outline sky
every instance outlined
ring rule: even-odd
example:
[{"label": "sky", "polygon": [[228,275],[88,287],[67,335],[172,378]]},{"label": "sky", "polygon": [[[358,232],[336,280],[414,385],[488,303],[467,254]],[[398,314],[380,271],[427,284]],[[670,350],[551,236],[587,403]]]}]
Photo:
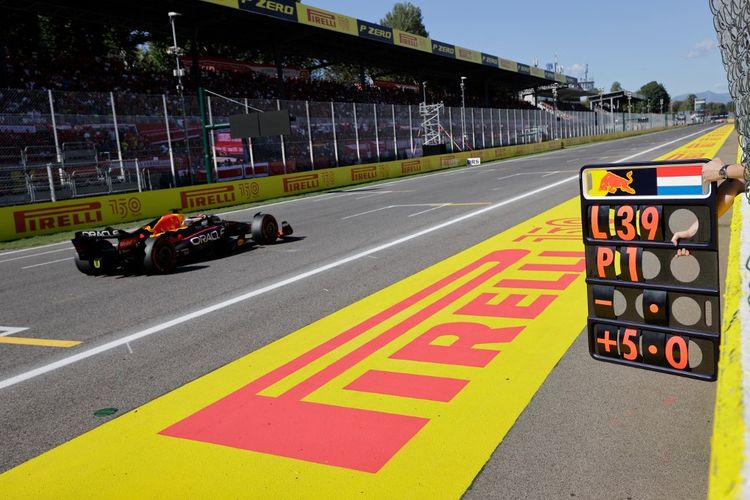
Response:
[{"label": "sky", "polygon": [[[422,10],[425,25],[431,38],[528,64],[538,61],[541,67],[555,62],[555,56],[567,75],[583,78],[586,64],[596,86],[608,91],[614,81],[619,81],[625,90],[636,90],[652,80],[662,83],[671,96],[707,91],[727,93],[727,77],[722,63],[708,0],[598,0],[550,1],[466,0],[462,2],[443,0],[410,0]],[[371,22],[378,22],[392,7],[396,0],[303,0],[304,3]]]}]

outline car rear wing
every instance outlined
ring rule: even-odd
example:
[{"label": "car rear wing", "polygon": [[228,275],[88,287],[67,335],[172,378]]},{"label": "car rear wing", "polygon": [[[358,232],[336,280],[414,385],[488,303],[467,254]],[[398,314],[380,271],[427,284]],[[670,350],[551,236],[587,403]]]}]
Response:
[{"label": "car rear wing", "polygon": [[116,229],[109,227],[105,229],[76,231],[75,236],[76,239],[86,238],[99,239],[123,239],[132,236],[132,233],[121,229]]}]

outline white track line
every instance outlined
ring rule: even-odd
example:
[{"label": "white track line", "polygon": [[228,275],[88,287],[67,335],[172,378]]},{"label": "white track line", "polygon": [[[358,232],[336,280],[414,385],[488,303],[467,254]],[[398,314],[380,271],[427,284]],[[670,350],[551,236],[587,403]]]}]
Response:
[{"label": "white track line", "polygon": [[36,250],[64,244],[70,244],[70,240],[62,242],[50,244],[38,246],[21,249],[4,252],[0,253],[0,257],[3,257],[7,255]]},{"label": "white track line", "polygon": [[60,259],[53,261],[38,264],[26,266],[25,266],[20,269],[28,269],[52,264],[71,260],[73,259],[69,257],[69,258]]},{"label": "white track line", "polygon": [[341,218],[340,220],[346,220],[357,217],[380,211],[386,210],[394,207],[394,205],[391,205],[383,207],[355,214]]},{"label": "white track line", "polygon": [[31,258],[43,255],[65,251],[73,250],[73,247],[67,248],[55,250],[48,251],[34,254],[10,258],[11,259],[0,260],[0,264],[1,263],[9,262],[18,260]]},{"label": "white track line", "polygon": [[[248,300],[366,257],[442,229],[475,217],[526,198],[531,197],[580,178],[577,174],[570,177],[469,213],[384,244],[280,281],[204,308],[118,339],[86,350],[59,360],[2,380],[0,380],[0,390],[51,372],[154,334]],[[614,162],[619,163],[707,131],[703,130],[648,149]]]},{"label": "white track line", "polygon": [[408,215],[408,217],[413,217],[427,213],[450,205],[451,204],[440,204],[442,205],[435,206],[426,210],[415,213]]}]

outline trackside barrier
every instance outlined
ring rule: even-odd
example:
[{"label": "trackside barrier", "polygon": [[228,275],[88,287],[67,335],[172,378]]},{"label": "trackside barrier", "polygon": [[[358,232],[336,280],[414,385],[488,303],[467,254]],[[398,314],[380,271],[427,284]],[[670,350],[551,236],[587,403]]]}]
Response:
[{"label": "trackside barrier", "polygon": [[596,137],[569,139],[522,145],[517,145],[403,160],[342,167],[205,185],[144,192],[124,193],[29,205],[0,207],[0,241],[9,241],[22,238],[92,227],[122,224],[156,216],[175,209],[190,212],[203,211],[306,193],[452,168],[466,165],[468,158],[480,158],[483,163],[516,156],[560,149],[568,145],[615,139],[657,131],[663,129],[652,129],[648,131],[619,132]]},{"label": "trackside barrier", "polygon": [[747,457],[750,446],[750,415],[747,408],[750,402],[750,207],[743,195],[735,198],[731,228],[731,239],[724,296],[725,300],[721,350],[722,354],[719,370],[710,463],[708,496],[709,500],[747,498],[750,493],[750,462]]}]

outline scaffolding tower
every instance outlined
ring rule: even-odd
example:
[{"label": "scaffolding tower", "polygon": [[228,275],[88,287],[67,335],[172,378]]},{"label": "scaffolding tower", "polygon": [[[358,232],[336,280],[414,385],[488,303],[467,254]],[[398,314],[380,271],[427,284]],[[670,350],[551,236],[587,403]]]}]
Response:
[{"label": "scaffolding tower", "polygon": [[441,133],[440,114],[443,112],[444,106],[443,102],[436,104],[428,104],[421,102],[419,108],[420,115],[422,118],[422,126],[424,130],[424,145],[437,145],[441,143]]}]

